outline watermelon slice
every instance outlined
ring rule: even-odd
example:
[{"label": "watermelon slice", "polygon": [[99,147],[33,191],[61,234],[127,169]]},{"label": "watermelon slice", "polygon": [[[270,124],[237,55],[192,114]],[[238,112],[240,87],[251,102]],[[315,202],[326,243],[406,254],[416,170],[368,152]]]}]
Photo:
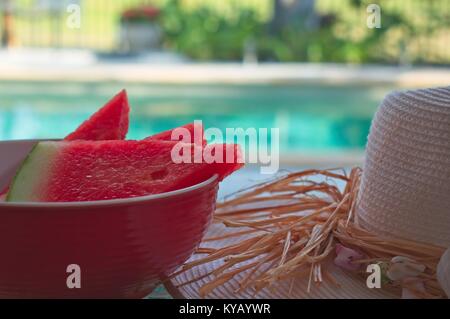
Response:
[{"label": "watermelon slice", "polygon": [[120,140],[124,139],[128,131],[129,119],[129,106],[126,91],[122,90],[86,121],[79,126],[75,131],[67,136],[65,140],[69,141],[78,140]]},{"label": "watermelon slice", "polygon": [[[233,163],[186,163],[176,164],[172,159],[171,153],[177,142],[147,140],[149,141],[105,141],[41,142],[36,145],[22,165],[13,182],[6,201],[63,202],[101,200],[133,197],[170,191],[190,186],[202,182],[215,174],[219,175],[219,181],[242,166],[239,146],[233,144],[217,145],[216,150],[224,150],[232,153]],[[203,148],[192,144],[184,144],[192,159],[196,151],[203,152]]]},{"label": "watermelon slice", "polygon": [[[73,132],[67,136],[64,140],[70,141],[75,140],[120,140],[124,139],[128,131],[129,119],[129,110],[130,112],[126,91],[122,90],[87,120],[83,123]],[[0,198],[5,197],[9,187],[7,187],[0,192]]]},{"label": "watermelon slice", "polygon": [[[177,138],[172,140],[172,134],[175,130],[184,129],[186,131],[180,131],[176,132],[182,134],[189,133],[190,137],[190,141],[183,141],[193,143],[197,145],[201,145],[206,146],[207,142],[204,138],[204,129],[202,124],[194,122],[180,127],[162,132],[151,136],[146,138],[145,140],[155,140],[178,141],[182,141],[183,136],[177,135]],[[194,136],[196,131],[198,136]]]}]

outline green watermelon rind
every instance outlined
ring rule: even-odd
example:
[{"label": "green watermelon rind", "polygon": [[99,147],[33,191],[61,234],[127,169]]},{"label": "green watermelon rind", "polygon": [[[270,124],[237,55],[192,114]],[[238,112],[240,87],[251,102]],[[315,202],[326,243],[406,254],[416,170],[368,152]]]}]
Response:
[{"label": "green watermelon rind", "polygon": [[49,174],[50,166],[50,159],[53,157],[51,151],[55,152],[57,151],[56,146],[52,151],[52,145],[56,142],[39,142],[34,146],[17,171],[14,177],[7,195],[5,201],[8,202],[33,201],[33,193],[36,185],[42,178],[45,174]]},{"label": "green watermelon rind", "polygon": [[30,159],[31,154],[34,152],[37,147],[39,143],[38,143],[33,146],[33,147],[22,162],[21,164],[16,171],[16,172],[10,184],[9,189],[5,198],[5,201],[7,202],[14,201],[12,200],[13,186],[15,185],[18,178],[18,176],[23,168],[26,166]]}]

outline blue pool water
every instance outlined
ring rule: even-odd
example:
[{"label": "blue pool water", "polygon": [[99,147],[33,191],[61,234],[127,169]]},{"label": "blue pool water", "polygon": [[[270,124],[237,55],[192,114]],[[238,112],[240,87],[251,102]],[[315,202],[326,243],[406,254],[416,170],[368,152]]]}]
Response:
[{"label": "blue pool water", "polygon": [[63,137],[72,131],[85,119],[122,88],[127,88],[132,109],[129,138],[137,139],[190,122],[196,119],[202,120],[206,127],[216,127],[224,130],[228,127],[255,128],[280,128],[280,153],[297,152],[320,152],[332,150],[363,149],[372,116],[382,97],[393,88],[382,85],[356,85],[351,86],[333,85],[280,84],[260,85],[172,85],[109,83],[37,82],[0,82],[0,139],[57,138]]}]

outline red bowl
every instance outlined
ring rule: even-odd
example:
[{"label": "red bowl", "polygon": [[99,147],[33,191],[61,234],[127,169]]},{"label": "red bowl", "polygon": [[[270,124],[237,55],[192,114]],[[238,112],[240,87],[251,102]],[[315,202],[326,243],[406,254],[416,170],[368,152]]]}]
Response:
[{"label": "red bowl", "polygon": [[[217,176],[190,187],[166,193],[135,198],[89,202],[53,203],[12,203],[0,202],[0,298],[141,298],[147,295],[169,274],[184,262],[198,246],[211,220],[215,206],[218,187]],[[7,186],[17,167],[37,141],[0,141],[0,190]],[[81,288],[68,288],[67,281],[73,270],[66,271],[71,263],[79,266]]]}]

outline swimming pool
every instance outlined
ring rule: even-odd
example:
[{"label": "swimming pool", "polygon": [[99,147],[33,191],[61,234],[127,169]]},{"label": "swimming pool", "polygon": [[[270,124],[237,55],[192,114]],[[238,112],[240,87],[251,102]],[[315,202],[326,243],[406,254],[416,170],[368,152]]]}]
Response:
[{"label": "swimming pool", "polygon": [[118,91],[123,88],[127,89],[132,109],[129,135],[130,139],[140,139],[157,132],[175,127],[197,119],[203,121],[205,127],[229,128],[280,128],[280,154],[299,153],[322,153],[330,151],[362,150],[365,144],[372,116],[383,96],[393,88],[387,85],[331,85],[303,84],[217,85],[133,84],[113,82],[82,83],[78,82],[6,82],[0,82],[0,139],[57,138],[65,136]]}]

